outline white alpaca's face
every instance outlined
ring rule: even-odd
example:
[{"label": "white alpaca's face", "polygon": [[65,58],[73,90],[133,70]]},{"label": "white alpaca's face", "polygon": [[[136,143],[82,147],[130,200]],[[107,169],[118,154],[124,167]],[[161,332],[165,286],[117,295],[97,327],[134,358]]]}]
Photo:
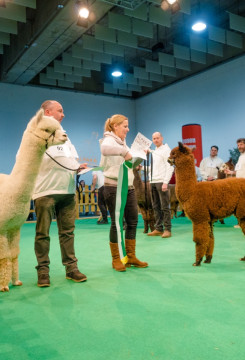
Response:
[{"label": "white alpaca's face", "polygon": [[47,138],[48,140],[48,146],[55,145],[63,144],[68,138],[66,134],[62,128],[61,128],[60,124],[57,120],[52,117],[48,116],[44,116],[38,124],[37,130],[41,132],[46,140]]},{"label": "white alpaca's face", "polygon": [[57,120],[50,116],[45,116],[43,111],[42,109],[37,112],[37,113],[32,119],[29,124],[28,128],[36,137],[44,140],[48,146],[63,144],[67,141],[68,138],[66,134]]}]

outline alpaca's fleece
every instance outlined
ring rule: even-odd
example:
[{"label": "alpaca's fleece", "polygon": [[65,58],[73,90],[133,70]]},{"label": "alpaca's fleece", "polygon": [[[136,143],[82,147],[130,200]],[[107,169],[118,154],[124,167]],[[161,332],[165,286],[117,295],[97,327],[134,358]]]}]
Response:
[{"label": "alpaca's fleece", "polygon": [[29,214],[30,202],[36,179],[44,152],[48,146],[62,144],[67,140],[67,136],[62,129],[58,121],[51,117],[45,116],[42,108],[30,121],[23,135],[21,144],[16,158],[16,162],[10,175],[0,174],[0,200],[1,204],[0,211],[0,291],[9,291],[8,285],[12,279],[12,285],[23,285],[18,278],[18,261],[19,249],[20,229]]},{"label": "alpaca's fleece", "polygon": [[142,217],[144,221],[144,233],[148,233],[149,226],[152,232],[155,228],[155,218],[152,204],[151,193],[151,187],[149,182],[147,181],[145,185],[142,180],[140,174],[141,166],[138,167],[134,169],[133,170],[134,176],[134,180],[133,184],[135,189],[136,197],[138,206],[142,215]]},{"label": "alpaca's fleece", "polygon": [[187,216],[191,219],[193,226],[193,240],[196,244],[196,261],[193,265],[197,266],[201,264],[202,258],[206,255],[205,262],[210,263],[212,258],[214,245],[213,226],[214,221],[227,217],[234,214],[237,218],[244,234],[245,234],[245,179],[239,178],[230,178],[208,182],[197,182],[195,171],[194,158],[191,149],[179,142],[179,147],[174,148],[170,153],[169,162],[175,166],[176,182],[176,194]]}]

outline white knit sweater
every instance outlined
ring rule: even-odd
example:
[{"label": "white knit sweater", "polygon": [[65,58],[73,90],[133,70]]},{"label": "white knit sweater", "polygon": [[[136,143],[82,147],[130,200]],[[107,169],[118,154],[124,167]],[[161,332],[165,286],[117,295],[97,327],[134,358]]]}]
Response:
[{"label": "white knit sweater", "polygon": [[[130,150],[126,144],[126,141],[116,136],[114,132],[105,132],[103,137],[100,141],[101,155],[102,153],[100,165],[103,169],[105,180],[105,185],[112,185],[116,186],[118,178],[119,170],[121,165],[125,160],[125,156]],[[133,172],[130,168],[128,174],[128,186],[133,186],[133,181],[134,177]]]},{"label": "white knit sweater", "polygon": [[171,151],[170,147],[166,144],[162,144],[162,145],[158,147],[153,151],[152,150],[153,162],[153,167],[152,178],[151,183],[161,183],[168,184],[171,178],[174,169],[167,161]]}]

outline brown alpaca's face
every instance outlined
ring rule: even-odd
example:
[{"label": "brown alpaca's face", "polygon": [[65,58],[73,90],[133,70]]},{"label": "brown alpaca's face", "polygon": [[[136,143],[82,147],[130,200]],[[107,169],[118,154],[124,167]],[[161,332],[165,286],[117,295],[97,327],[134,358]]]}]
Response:
[{"label": "brown alpaca's face", "polygon": [[169,164],[173,166],[174,164],[175,166],[175,160],[178,155],[178,152],[179,148],[177,147],[173,149],[172,148],[170,155],[168,159]]},{"label": "brown alpaca's face", "polygon": [[171,150],[170,157],[169,155],[168,162],[172,165],[178,165],[179,161],[182,161],[183,158],[187,158],[187,156],[191,158],[194,162],[194,157],[192,153],[192,150],[186,146],[185,146],[181,143],[179,143],[179,147],[175,147],[175,148]]}]

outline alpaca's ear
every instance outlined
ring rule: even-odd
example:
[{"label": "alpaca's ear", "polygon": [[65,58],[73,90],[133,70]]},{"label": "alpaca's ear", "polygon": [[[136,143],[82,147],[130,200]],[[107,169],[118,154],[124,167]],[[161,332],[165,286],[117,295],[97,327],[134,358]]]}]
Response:
[{"label": "alpaca's ear", "polygon": [[184,146],[182,142],[178,142],[179,146],[179,148],[180,152],[185,153],[187,153],[187,150]]},{"label": "alpaca's ear", "polygon": [[192,149],[192,153],[196,150],[196,146],[195,145]]},{"label": "alpaca's ear", "polygon": [[36,116],[36,119],[37,125],[43,117],[44,115],[44,111],[41,107],[39,111],[38,109],[38,113],[37,111],[35,118]]}]

